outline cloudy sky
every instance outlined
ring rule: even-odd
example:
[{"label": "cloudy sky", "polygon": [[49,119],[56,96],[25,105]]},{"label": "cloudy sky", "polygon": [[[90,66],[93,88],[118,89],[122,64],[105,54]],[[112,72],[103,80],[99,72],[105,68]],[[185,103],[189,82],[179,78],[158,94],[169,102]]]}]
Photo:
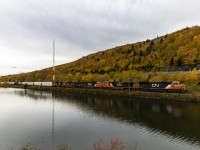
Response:
[{"label": "cloudy sky", "polygon": [[98,51],[129,43],[132,43],[141,41],[170,33],[188,26],[200,25],[200,7],[200,0],[0,0],[0,75],[4,75],[32,71],[52,66],[52,60],[53,38],[56,42],[56,65],[70,62],[79,58]]}]

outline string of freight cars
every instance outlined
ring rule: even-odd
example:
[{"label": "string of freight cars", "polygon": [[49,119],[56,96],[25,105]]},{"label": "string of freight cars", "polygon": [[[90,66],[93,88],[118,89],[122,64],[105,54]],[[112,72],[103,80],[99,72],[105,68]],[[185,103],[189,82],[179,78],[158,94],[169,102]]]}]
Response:
[{"label": "string of freight cars", "polygon": [[169,83],[171,82],[7,82],[8,84],[21,85],[28,86],[28,85],[52,87],[57,87],[76,88],[93,88],[97,89],[99,88],[103,89],[116,90],[130,90],[149,91],[153,91],[172,92],[179,92],[183,93],[186,92],[186,88],[185,84],[181,84],[179,81],[172,81],[174,82]]}]

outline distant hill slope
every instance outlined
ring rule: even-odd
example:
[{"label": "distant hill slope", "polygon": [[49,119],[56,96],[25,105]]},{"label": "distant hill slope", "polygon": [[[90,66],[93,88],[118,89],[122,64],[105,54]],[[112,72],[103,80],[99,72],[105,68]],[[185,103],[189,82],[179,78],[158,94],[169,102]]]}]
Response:
[{"label": "distant hill slope", "polygon": [[[81,58],[73,62],[57,66],[56,67],[56,80],[61,81],[66,81],[101,80],[123,80],[122,72],[130,75],[130,73],[138,71],[169,71],[186,70],[190,70],[194,68],[200,68],[200,26],[195,26],[190,28],[188,27],[173,33],[158,37],[154,39],[147,39],[146,41],[120,46],[103,51],[98,52]],[[2,77],[0,79],[2,81],[8,80],[13,81],[52,81],[52,68],[48,68],[43,70],[33,72],[10,76]]]}]

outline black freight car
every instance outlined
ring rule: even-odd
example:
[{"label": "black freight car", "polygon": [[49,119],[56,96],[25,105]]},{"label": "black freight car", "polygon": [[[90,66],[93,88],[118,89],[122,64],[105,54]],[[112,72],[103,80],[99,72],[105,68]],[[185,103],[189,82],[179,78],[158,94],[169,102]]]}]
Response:
[{"label": "black freight car", "polygon": [[131,88],[130,89],[134,88],[133,87],[133,83],[131,82],[111,82],[109,83],[113,85],[113,89],[123,89],[123,90]]},{"label": "black freight car", "polygon": [[167,91],[166,87],[172,83],[168,82],[139,82],[139,87],[141,90],[148,91]]}]

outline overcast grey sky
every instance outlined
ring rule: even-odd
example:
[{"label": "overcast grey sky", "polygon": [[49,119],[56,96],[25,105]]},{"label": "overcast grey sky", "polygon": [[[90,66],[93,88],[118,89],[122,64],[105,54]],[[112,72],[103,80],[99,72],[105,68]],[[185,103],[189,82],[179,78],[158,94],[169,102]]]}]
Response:
[{"label": "overcast grey sky", "polygon": [[134,43],[166,34],[189,26],[200,25],[200,0],[0,0],[0,53],[1,57],[0,62],[0,75],[2,75],[32,71],[52,66],[52,48],[53,38],[55,38],[56,44],[56,65],[73,61],[83,56],[102,50],[129,43]]}]

